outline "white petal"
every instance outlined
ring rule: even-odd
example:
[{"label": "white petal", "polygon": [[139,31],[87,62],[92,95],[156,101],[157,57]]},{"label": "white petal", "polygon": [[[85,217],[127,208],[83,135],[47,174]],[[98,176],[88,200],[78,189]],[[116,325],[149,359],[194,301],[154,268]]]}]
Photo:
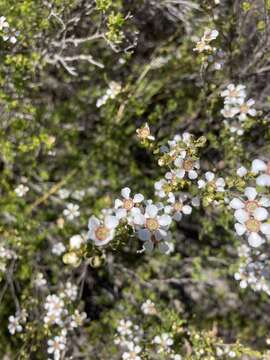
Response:
[{"label": "white petal", "polygon": [[238,168],[237,171],[237,175],[240,177],[242,177],[246,175],[247,173],[247,169],[246,168],[242,166],[243,167]]},{"label": "white petal", "polygon": [[105,226],[109,228],[109,229],[113,229],[118,226],[119,222],[119,220],[114,216],[109,215],[105,217],[104,222]]},{"label": "white petal", "polygon": [[166,214],[170,214],[173,210],[173,207],[169,205],[167,205],[166,207],[165,205],[164,211]]},{"label": "white petal", "polygon": [[115,202],[115,206],[114,204],[115,209],[116,209],[122,206],[123,204],[123,203],[120,199],[116,199]]},{"label": "white petal", "polygon": [[212,172],[209,171],[205,173],[205,177],[209,183],[211,181],[215,178],[215,174]]},{"label": "white petal", "polygon": [[183,159],[179,157],[174,161],[174,165],[177,167],[181,168],[183,163]]},{"label": "white petal", "polygon": [[245,205],[244,204],[241,200],[237,198],[233,198],[229,205],[230,205],[231,208],[236,210],[244,208]]},{"label": "white petal", "polygon": [[126,199],[128,199],[130,195],[131,191],[130,188],[126,187],[121,190],[121,195]]},{"label": "white petal", "polygon": [[172,220],[170,216],[168,215],[163,215],[159,217],[158,221],[161,226],[166,226],[170,225]]},{"label": "white petal", "polygon": [[89,220],[88,225],[89,230],[91,230],[97,228],[100,224],[100,220],[94,216],[91,216]]},{"label": "white petal", "polygon": [[270,235],[270,223],[264,223],[263,225],[262,223],[260,229],[262,233],[266,235]]},{"label": "white petal", "polygon": [[182,210],[184,214],[188,215],[191,214],[192,210],[192,207],[188,205],[184,205]]},{"label": "white petal", "polygon": [[266,218],[267,220],[268,215],[268,211],[264,208],[260,207],[255,210],[253,214],[256,220],[261,221],[265,220]]},{"label": "white petal", "polygon": [[235,229],[238,235],[241,236],[246,232],[246,228],[243,224],[237,223],[235,225]]},{"label": "white petal", "polygon": [[222,179],[221,177],[217,179],[216,182],[216,186],[219,187],[224,187],[225,186],[225,182],[223,178]]},{"label": "white petal", "polygon": [[175,174],[177,178],[182,179],[185,175],[185,170],[183,169],[177,169],[176,171],[175,169]]},{"label": "white petal", "polygon": [[148,205],[145,210],[145,213],[151,218],[157,217],[156,216],[158,212],[158,208],[154,205]]},{"label": "white petal", "polygon": [[259,159],[255,159],[254,161],[253,159],[252,166],[252,172],[256,174],[260,171],[262,171],[266,170],[266,165],[263,161]]},{"label": "white petal", "polygon": [[143,225],[145,222],[145,218],[143,214],[135,214],[133,220],[134,224],[139,225]]},{"label": "white petal", "polygon": [[176,221],[180,221],[182,218],[182,214],[179,212],[178,212],[173,215],[173,219]]},{"label": "white petal", "polygon": [[259,235],[256,233],[251,233],[248,238],[248,242],[250,246],[255,247],[255,248],[258,247],[264,243],[264,239]]},{"label": "white petal", "polygon": [[256,116],[257,112],[255,109],[249,109],[248,114],[253,117]]},{"label": "white petal", "polygon": [[270,175],[267,174],[263,174],[261,175],[258,177],[257,177],[256,181],[257,185],[262,186],[270,186]]},{"label": "white petal", "polygon": [[151,242],[153,241],[146,241],[143,246],[143,247],[147,253],[151,253],[153,251],[154,247],[153,243]]},{"label": "white petal", "polygon": [[198,187],[199,189],[204,188],[206,183],[205,182],[204,180],[198,180]]},{"label": "white petal", "polygon": [[121,219],[126,217],[127,216],[127,212],[126,209],[120,208],[122,209],[117,209],[115,212],[117,219]]},{"label": "white petal", "polygon": [[245,190],[245,194],[248,199],[250,200],[254,200],[256,198],[257,194],[257,192],[255,188],[253,187],[247,187]]},{"label": "white petal", "polygon": [[138,238],[143,241],[147,241],[151,239],[151,234],[149,230],[145,229],[139,229],[138,232]]},{"label": "white petal", "polygon": [[235,211],[234,216],[237,220],[239,222],[243,224],[243,223],[249,219],[249,216],[247,212],[242,209],[239,209]]},{"label": "white petal", "polygon": [[270,207],[270,197],[262,197],[259,202],[260,205],[264,207]]},{"label": "white petal", "polygon": [[170,249],[169,245],[165,242],[161,242],[158,244],[158,248],[161,253],[166,254],[169,250]]},{"label": "white petal", "polygon": [[192,170],[188,172],[188,176],[190,180],[191,179],[192,180],[197,178],[198,176],[197,172],[194,170]]},{"label": "white petal", "polygon": [[139,203],[143,201],[144,200],[144,196],[142,194],[138,193],[139,194],[135,194],[133,201],[135,203]]}]

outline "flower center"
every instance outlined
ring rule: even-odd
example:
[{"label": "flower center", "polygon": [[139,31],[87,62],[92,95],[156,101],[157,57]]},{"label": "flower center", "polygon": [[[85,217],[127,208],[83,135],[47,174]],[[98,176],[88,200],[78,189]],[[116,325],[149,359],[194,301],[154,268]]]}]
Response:
[{"label": "flower center", "polygon": [[260,205],[256,202],[258,201],[252,200],[248,200],[250,201],[246,201],[245,206],[246,211],[250,213],[253,213],[259,206]]},{"label": "flower center", "polygon": [[175,202],[174,207],[174,209],[176,212],[180,212],[183,208],[183,203],[179,202]]},{"label": "flower center", "polygon": [[235,98],[233,97],[238,97],[239,95],[237,90],[232,90],[229,92],[229,96]]},{"label": "flower center", "polygon": [[191,160],[185,160],[183,163],[183,168],[185,171],[189,171],[193,169],[193,164],[195,163]]},{"label": "flower center", "polygon": [[145,127],[141,129],[139,129],[138,133],[140,138],[141,137],[143,139],[147,138],[150,134],[150,130],[146,127]]},{"label": "flower center", "polygon": [[240,112],[243,113],[247,113],[249,111],[249,107],[245,104],[244,104],[240,106]]},{"label": "flower center", "polygon": [[150,218],[146,220],[146,226],[150,231],[154,231],[158,229],[159,228],[159,224],[157,220],[154,218]]},{"label": "flower center", "polygon": [[110,231],[109,229],[104,226],[101,226],[97,228],[95,232],[96,237],[99,241],[103,241],[106,240],[109,235]]},{"label": "flower center", "polygon": [[123,208],[127,210],[131,210],[132,209],[134,204],[133,203],[132,199],[125,199],[123,202]]},{"label": "flower center", "polygon": [[259,232],[260,228],[260,222],[258,220],[254,219],[251,219],[247,220],[245,224],[247,229],[249,230],[247,231],[253,232],[257,232],[255,233]]}]

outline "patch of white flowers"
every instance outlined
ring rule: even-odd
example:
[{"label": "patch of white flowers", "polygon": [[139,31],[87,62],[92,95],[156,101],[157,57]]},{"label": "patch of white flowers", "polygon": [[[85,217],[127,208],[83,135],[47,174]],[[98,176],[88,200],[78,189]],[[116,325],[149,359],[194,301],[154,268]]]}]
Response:
[{"label": "patch of white flowers", "polygon": [[196,51],[200,53],[205,52],[210,52],[215,51],[215,48],[214,48],[209,44],[218,37],[219,33],[217,30],[214,30],[206,29],[203,36],[196,44],[196,47],[192,50]]},{"label": "patch of white flowers", "polygon": [[8,248],[1,244],[0,245],[0,272],[4,273],[6,271],[7,265],[10,260],[15,259],[17,258],[17,254],[12,250],[8,249]]},{"label": "patch of white flowers", "polygon": [[239,247],[239,251],[240,262],[238,270],[234,276],[239,282],[241,288],[251,287],[255,291],[262,291],[270,295],[270,262],[267,253],[267,244],[270,239],[270,214],[269,210],[270,206],[269,182],[270,172],[269,162],[258,159],[252,161],[250,172],[247,168],[242,166],[237,170],[237,174],[240,178],[249,180],[252,186],[246,186],[242,194],[240,194],[232,199],[229,205],[234,212],[235,226],[236,233],[248,242]]},{"label": "patch of white flowers", "polygon": [[115,99],[120,92],[122,91],[122,85],[118,83],[113,81],[109,83],[109,86],[105,93],[102,97],[97,100],[96,105],[99,108],[104,105],[106,104],[109,99]]},{"label": "patch of white flowers", "polygon": [[65,287],[59,294],[52,294],[47,296],[46,300],[44,305],[45,313],[43,320],[45,327],[51,329],[55,335],[50,339],[48,341],[48,354],[51,355],[54,360],[58,360],[63,357],[63,355],[65,352],[67,341],[67,337],[69,333],[78,327],[81,326],[86,318],[86,313],[81,313],[76,309],[73,311],[70,310],[70,306],[77,298],[78,294],[78,290],[77,286],[69,282],[68,281]]},{"label": "patch of white flowers", "polygon": [[11,44],[15,44],[17,41],[17,37],[19,33],[13,29],[11,29],[9,24],[7,20],[4,16],[1,16],[0,19],[0,35],[5,42],[10,42]]},{"label": "patch of white flowers", "polygon": [[224,99],[224,107],[221,111],[221,114],[226,118],[225,123],[230,129],[231,133],[235,133],[240,136],[243,135],[244,132],[242,124],[246,121],[248,117],[255,117],[257,113],[256,109],[254,108],[255,102],[253,99],[246,99],[246,87],[243,85],[235,85],[231,83],[227,87],[226,89],[221,92],[221,95]]},{"label": "patch of white flowers", "polygon": [[[143,332],[142,328],[135,324],[130,320],[121,319],[118,324],[115,337],[114,342],[120,348],[122,355],[122,360],[141,360],[145,358],[144,349],[145,345],[149,339],[148,338],[148,334]],[[176,353],[173,348],[174,344],[173,336],[169,333],[163,332],[163,333],[156,335],[151,339],[150,338],[150,343],[155,347],[154,352],[160,354],[160,356],[166,356],[166,359],[181,360],[182,356]],[[156,308],[155,303],[148,299],[141,305],[141,310],[144,315],[149,316],[154,316],[158,314]]]}]

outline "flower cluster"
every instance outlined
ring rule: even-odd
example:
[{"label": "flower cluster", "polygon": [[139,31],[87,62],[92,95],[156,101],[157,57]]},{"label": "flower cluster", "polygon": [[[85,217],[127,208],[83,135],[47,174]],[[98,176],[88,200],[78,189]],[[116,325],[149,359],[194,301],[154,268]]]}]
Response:
[{"label": "flower cluster", "polygon": [[240,281],[240,287],[245,289],[248,285],[255,291],[263,291],[270,295],[270,268],[269,257],[266,250],[267,243],[270,238],[270,213],[269,215],[270,199],[269,192],[267,189],[270,185],[269,166],[269,162],[265,162],[259,159],[252,160],[251,171],[242,166],[237,171],[237,175],[245,181],[249,181],[251,186],[246,186],[243,193],[231,200],[229,206],[234,212],[234,218],[236,219],[235,230],[238,235],[247,239],[247,244],[241,246],[238,251],[240,259],[239,269],[234,276],[236,280]]},{"label": "flower cluster", "polygon": [[15,316],[11,315],[10,317],[9,315],[9,320],[8,329],[11,335],[13,335],[17,332],[19,332],[19,333],[23,331],[23,325],[26,323],[28,315],[25,309],[23,309],[21,310],[16,312]]},{"label": "flower cluster", "polygon": [[18,32],[17,32],[10,28],[10,26],[7,20],[4,16],[1,16],[0,19],[0,31],[2,39],[6,42],[8,41],[12,44],[15,44],[17,41]]},{"label": "flower cluster", "polygon": [[[246,100],[246,87],[243,85],[239,85],[229,84],[226,89],[221,92],[221,95],[224,99],[224,107],[221,111],[221,114],[227,119],[231,119],[231,121],[225,120],[225,124],[230,127],[229,128],[232,133],[236,133],[238,136],[243,135],[244,131],[243,132],[242,124],[248,117],[248,116],[252,117],[256,116],[257,112],[253,107],[256,102],[252,99]],[[236,119],[237,117],[238,121]]]},{"label": "flower cluster", "polygon": [[14,191],[15,191],[16,195],[19,197],[24,197],[29,190],[29,187],[23,184],[21,184],[17,186]]},{"label": "flower cluster", "polygon": [[17,254],[12,250],[8,249],[8,248],[1,244],[0,247],[0,272],[4,272],[3,273],[6,271],[7,264],[11,259],[15,259],[17,258]]},{"label": "flower cluster", "polygon": [[86,318],[86,313],[81,313],[76,309],[72,313],[70,310],[70,304],[76,300],[78,293],[78,287],[68,281],[65,287],[58,295],[54,294],[47,296],[44,306],[45,311],[45,315],[43,319],[44,325],[47,328],[51,329],[55,335],[50,339],[48,341],[48,353],[52,355],[54,360],[59,360],[66,347],[68,333],[78,327],[82,325],[82,324]]},{"label": "flower cluster", "polygon": [[199,52],[199,53],[206,52],[210,52],[215,51],[215,48],[214,48],[209,44],[218,37],[219,33],[217,30],[214,30],[206,29],[202,38],[196,43],[196,47],[192,50]]},{"label": "flower cluster", "polygon": [[248,246],[242,245],[239,249],[238,253],[240,257],[240,262],[239,267],[237,271],[234,275],[235,280],[239,281],[239,284],[242,289],[249,287],[256,292],[264,292],[270,296],[270,263],[269,259],[267,255],[258,251],[252,251]]},{"label": "flower cluster", "polygon": [[122,85],[118,83],[113,81],[109,83],[109,87],[106,92],[102,97],[97,100],[96,105],[98,108],[106,104],[106,102],[110,99],[115,99],[118,94],[122,91]]},{"label": "flower cluster", "polygon": [[[122,354],[122,360],[141,360],[144,358],[145,346],[147,343],[148,334],[144,333],[143,329],[134,323],[130,320],[121,319],[118,324],[116,331],[116,336],[114,341],[116,345],[120,347]],[[182,358],[180,354],[175,353],[173,348],[174,344],[174,340],[171,334],[163,331],[160,335],[156,335],[152,338],[150,342],[154,348],[154,352],[163,356],[167,356],[166,358],[174,360],[181,360]],[[153,316],[157,315],[157,310],[154,302],[148,299],[141,305],[141,310],[143,314],[149,316]]]},{"label": "flower cluster", "polygon": [[143,333],[139,326],[132,323],[132,321],[123,319],[119,321],[117,329],[117,334],[114,341],[116,345],[120,347],[123,353],[122,355],[122,359],[127,360],[140,360],[142,359],[140,355],[142,349],[139,343],[142,339]]}]

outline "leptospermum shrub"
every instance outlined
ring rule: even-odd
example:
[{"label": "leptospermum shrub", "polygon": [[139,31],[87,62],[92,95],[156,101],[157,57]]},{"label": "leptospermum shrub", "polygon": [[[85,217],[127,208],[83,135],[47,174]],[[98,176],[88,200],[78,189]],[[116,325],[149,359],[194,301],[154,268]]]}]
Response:
[{"label": "leptospermum shrub", "polygon": [[36,359],[162,360],[269,359],[270,355],[270,246],[270,133],[269,106],[270,2],[261,0],[202,0],[133,1],[91,0],[24,1],[0,0],[1,89],[0,94],[1,117],[0,126],[0,321],[0,359]]}]

